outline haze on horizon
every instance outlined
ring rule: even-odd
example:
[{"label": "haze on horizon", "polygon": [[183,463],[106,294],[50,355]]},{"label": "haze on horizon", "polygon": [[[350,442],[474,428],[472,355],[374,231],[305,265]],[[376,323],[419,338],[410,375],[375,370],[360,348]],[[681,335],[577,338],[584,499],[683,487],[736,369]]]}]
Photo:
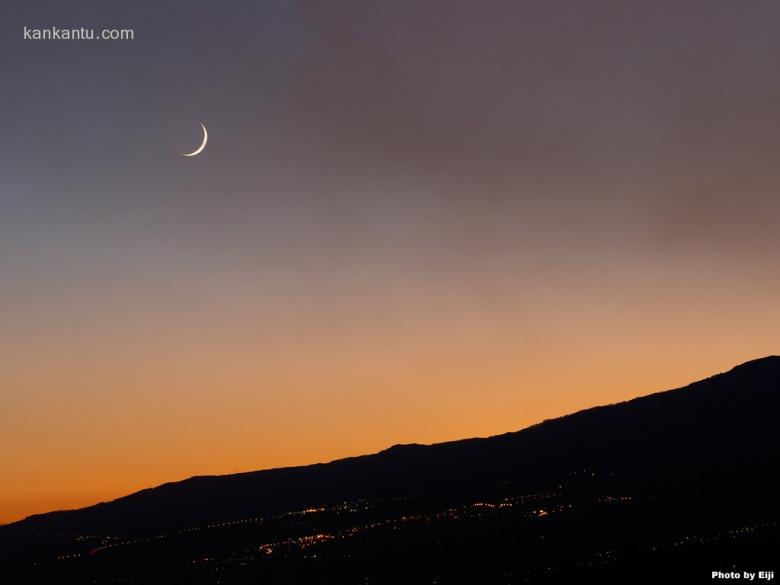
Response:
[{"label": "haze on horizon", "polygon": [[[309,463],[376,451],[396,443],[429,442],[501,433],[586,407],[680,386],[753,358],[779,353],[780,218],[780,5],[771,2],[665,1],[630,7],[621,2],[400,1],[396,2],[192,1],[109,3],[95,1],[11,0],[0,6],[0,329],[0,523],[53,509],[82,506],[183,477]],[[112,43],[24,41],[23,26],[133,27],[136,40]],[[198,144],[202,120],[209,128],[209,149],[192,160],[176,156]]]}]

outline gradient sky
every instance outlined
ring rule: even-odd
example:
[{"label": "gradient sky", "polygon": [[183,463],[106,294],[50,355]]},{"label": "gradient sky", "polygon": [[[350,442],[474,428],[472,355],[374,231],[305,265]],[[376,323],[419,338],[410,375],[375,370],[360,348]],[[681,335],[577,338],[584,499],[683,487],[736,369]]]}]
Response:
[{"label": "gradient sky", "polygon": [[[320,461],[378,450],[400,442],[430,442],[504,432],[579,409],[678,386],[780,348],[780,5],[776,2],[692,2],[422,1],[4,0],[0,8],[0,522],[56,508],[82,506],[174,479]],[[23,41],[23,26],[134,28],[135,41]],[[176,156],[198,145],[201,120],[210,128],[210,146],[194,160]]]}]

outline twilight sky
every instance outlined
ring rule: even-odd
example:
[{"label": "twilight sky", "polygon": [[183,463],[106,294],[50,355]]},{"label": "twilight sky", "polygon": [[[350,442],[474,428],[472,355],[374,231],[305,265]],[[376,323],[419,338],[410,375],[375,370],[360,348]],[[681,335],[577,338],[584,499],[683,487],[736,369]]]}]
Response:
[{"label": "twilight sky", "polygon": [[[768,1],[619,1],[307,0],[115,0],[3,0],[0,14],[0,523],[55,508],[82,506],[183,477],[323,461],[378,450],[398,442],[431,442],[514,430],[574,410],[674,387],[780,348],[780,4]],[[133,28],[134,41],[28,41],[22,27]],[[191,160],[177,156],[198,146],[202,120],[212,136],[204,154]]]}]

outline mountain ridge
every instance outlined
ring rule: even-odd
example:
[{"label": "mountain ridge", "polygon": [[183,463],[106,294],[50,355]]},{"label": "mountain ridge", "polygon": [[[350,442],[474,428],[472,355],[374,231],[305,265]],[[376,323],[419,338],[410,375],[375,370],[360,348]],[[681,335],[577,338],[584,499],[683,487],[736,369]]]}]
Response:
[{"label": "mountain ridge", "polygon": [[397,444],[375,453],[336,459],[332,461],[289,467],[281,467],[223,475],[200,475],[177,481],[173,481],[140,490],[116,499],[73,510],[61,510],[32,515],[18,521],[0,526],[1,531],[31,524],[45,523],[50,520],[98,512],[166,493],[184,491],[191,487],[200,489],[205,485],[214,485],[214,482],[254,481],[280,475],[297,476],[317,473],[324,469],[342,468],[363,464],[373,465],[378,462],[392,462],[402,459],[429,459],[432,454],[447,456],[447,452],[454,449],[468,451],[481,450],[485,445],[516,441],[539,433],[547,434],[564,426],[574,424],[590,424],[588,420],[621,411],[627,416],[636,407],[649,407],[657,400],[677,400],[679,396],[687,397],[690,392],[695,393],[704,388],[711,391],[711,386],[721,380],[737,380],[770,374],[780,379],[780,356],[772,355],[740,364],[726,371],[675,389],[656,392],[615,403],[591,407],[558,417],[547,419],[522,429],[485,437],[476,437],[429,444]]},{"label": "mountain ridge", "polygon": [[670,574],[685,582],[709,581],[710,572],[720,567],[771,568],[780,543],[780,475],[775,467],[780,448],[780,356],[751,361],[686,386],[586,409],[500,435],[430,444],[398,444],[373,454],[308,465],[217,476],[199,476],[147,489],[86,508],[42,514],[0,528],[0,582],[122,583],[220,585],[265,582],[286,585],[299,582],[347,585],[411,583],[544,583],[598,582],[608,584],[667,582]]}]

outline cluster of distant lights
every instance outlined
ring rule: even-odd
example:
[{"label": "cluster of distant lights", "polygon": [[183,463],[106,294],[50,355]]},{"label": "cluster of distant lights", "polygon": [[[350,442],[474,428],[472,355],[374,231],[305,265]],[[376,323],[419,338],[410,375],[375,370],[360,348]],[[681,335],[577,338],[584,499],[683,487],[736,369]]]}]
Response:
[{"label": "cluster of distant lights", "polygon": [[[256,550],[264,556],[298,556],[309,548],[335,540],[347,539],[369,531],[384,528],[399,530],[405,525],[424,524],[444,520],[458,520],[468,517],[481,517],[487,512],[512,508],[518,505],[552,499],[561,496],[560,491],[548,491],[501,499],[495,502],[480,501],[434,513],[406,514],[391,518],[362,524],[334,533],[318,533],[261,544]],[[355,503],[345,502],[332,507],[309,508],[287,515],[302,515],[338,511],[359,511],[369,509],[367,502],[363,500]],[[539,518],[572,509],[572,504],[561,504],[533,509],[523,516]],[[191,562],[192,564],[230,562],[233,560],[223,558],[205,557]]]},{"label": "cluster of distant lights", "polygon": [[[262,544],[257,550],[267,556],[282,552],[290,553],[294,549],[300,551],[332,540],[349,538],[370,530],[387,527],[397,530],[404,525],[419,523],[429,523],[435,520],[458,520],[465,517],[481,517],[483,511],[500,510],[543,500],[547,500],[561,496],[561,491],[549,491],[505,498],[495,502],[485,501],[474,502],[460,507],[455,507],[431,514],[405,514],[395,517],[351,527],[333,534],[319,533]],[[327,513],[349,513],[362,512],[371,509],[369,500],[361,499],[354,501],[346,501],[330,506],[309,507],[304,509],[271,516],[260,516],[214,523],[181,529],[176,532],[181,534],[253,524],[263,524],[274,521]],[[147,543],[164,538],[164,534],[154,536],[121,540],[114,537],[105,537],[100,546],[90,550],[92,555],[118,548]],[[525,517],[544,517],[551,513],[560,512],[572,506],[560,505],[544,508],[532,509]],[[192,560],[191,564],[218,563],[220,559],[210,556]],[[56,560],[62,560],[80,557],[80,554],[58,556]],[[416,497],[413,495],[392,499],[396,501],[403,501]],[[97,538],[92,536],[79,536],[76,540],[83,540]]]},{"label": "cluster of distant lights", "polygon": [[[496,501],[479,501],[433,513],[407,514],[354,526],[333,534],[319,533],[262,544],[257,550],[265,556],[302,550],[335,539],[346,539],[371,530],[387,526],[397,531],[404,525],[446,520],[459,520],[465,518],[476,518],[536,502],[549,501],[563,496],[559,489],[504,498]],[[353,501],[345,501],[329,506],[317,506],[270,516],[259,516],[220,522],[180,529],[176,533],[181,534],[255,524],[265,524],[276,521],[327,513],[363,512],[371,509],[371,504],[366,498]],[[146,543],[165,538],[165,533],[154,536],[119,539],[115,537],[104,537],[100,546],[92,549],[89,554],[94,555],[119,548]],[[522,515],[526,518],[542,518],[572,510],[573,504],[549,504],[543,507],[536,507]],[[631,500],[631,496],[602,496],[598,502],[626,502]],[[193,560],[192,564],[216,562],[214,556]],[[57,556],[57,560],[78,559],[81,553]],[[77,540],[95,539],[95,536],[78,536]],[[592,477],[596,474],[583,469],[582,474]],[[413,495],[394,499],[400,501],[416,497]],[[578,475],[577,471],[569,475]]]},{"label": "cluster of distant lights", "polygon": [[728,539],[735,539],[743,535],[767,528],[773,528],[777,526],[777,522],[773,521],[769,522],[759,523],[749,525],[745,525],[734,529],[719,532],[712,534],[702,534],[687,536],[667,544],[657,545],[652,547],[653,551],[660,550],[665,548],[678,547],[694,543],[708,543],[720,541]]},{"label": "cluster of distant lights", "polygon": [[[309,534],[261,544],[254,549],[246,549],[222,556],[206,556],[190,561],[191,565],[205,564],[213,566],[238,563],[245,565],[254,560],[259,553],[261,557],[284,557],[317,558],[317,554],[307,555],[307,551],[337,540],[348,539],[369,531],[385,528],[399,530],[405,526],[420,524],[429,524],[434,521],[455,520],[496,515],[519,506],[536,505],[521,515],[526,518],[542,519],[572,510],[573,504],[554,502],[563,495],[559,484],[558,489],[489,501],[479,501],[433,513],[404,514],[371,522],[362,523],[333,533],[320,531]],[[213,523],[177,530],[178,534],[256,524],[265,524],[277,521],[285,522],[284,526],[302,525],[304,518],[328,513],[333,514],[364,512],[373,509],[371,501],[363,499],[346,501],[328,506],[317,506],[270,516],[260,516]],[[672,542],[652,546],[653,551],[692,544],[712,542],[728,538],[734,538],[764,528],[777,526],[775,521],[741,527],[713,534],[703,534],[687,536]],[[102,544],[89,552],[93,555],[118,548],[150,542],[164,538],[164,534],[154,536],[135,538],[100,537],[81,535],[75,537],[77,541],[100,539]],[[579,562],[580,567],[611,562],[616,558],[616,550],[598,551],[591,560]],[[604,504],[627,504],[633,501],[632,495],[604,495],[597,498],[596,502]],[[63,561],[81,558],[81,553],[57,555],[56,560]],[[597,477],[596,473],[589,470],[571,472],[569,476]],[[414,499],[419,493],[391,499],[396,502]],[[107,579],[99,582],[110,583],[122,582],[122,579]],[[355,556],[350,554],[340,554],[341,558]],[[545,570],[555,570],[552,566]]]}]

